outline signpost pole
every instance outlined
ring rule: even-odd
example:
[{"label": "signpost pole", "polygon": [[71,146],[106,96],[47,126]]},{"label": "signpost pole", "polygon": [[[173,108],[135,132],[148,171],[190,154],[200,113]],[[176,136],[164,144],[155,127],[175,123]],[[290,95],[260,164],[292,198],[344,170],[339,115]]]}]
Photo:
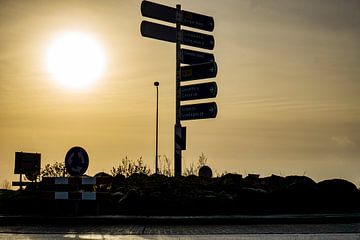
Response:
[{"label": "signpost pole", "polygon": [[158,88],[159,86],[159,82],[154,82],[154,84],[156,87],[156,142],[155,159],[155,173],[157,174],[159,173],[158,166],[158,139],[159,123],[158,118],[159,120],[158,114],[159,116],[158,112],[159,92]]},{"label": "signpost pole", "polygon": [[[215,82],[180,86],[182,81],[191,81],[216,77],[217,73],[217,66],[215,60],[214,55],[210,53],[197,51],[188,49],[181,49],[182,44],[192,47],[213,50],[215,45],[215,40],[213,36],[208,34],[182,29],[181,26],[212,32],[214,28],[214,21],[213,17],[197,13],[181,10],[181,5],[177,3],[176,8],[144,0],[141,2],[141,12],[142,16],[159,20],[170,23],[175,23],[176,27],[156,23],[144,20],[140,25],[141,36],[168,42],[176,43],[176,114],[174,130],[174,174],[176,178],[182,175],[182,150],[186,150],[186,127],[181,127],[181,121],[210,118],[215,118],[217,113],[217,107],[215,102],[199,104],[192,104],[181,106],[181,101],[194,100],[209,98],[214,98],[217,93],[217,86]],[[190,65],[181,67],[181,63]]]},{"label": "signpost pole", "polygon": [[23,190],[22,179],[22,174],[20,172],[20,190]]},{"label": "signpost pole", "polygon": [[181,5],[177,3],[176,8],[176,120],[174,134],[175,141],[174,152],[174,169],[175,177],[181,176],[181,171],[182,151],[179,139],[179,137],[181,141],[181,135],[180,108],[181,92],[180,88],[181,76],[181,58],[180,54],[181,48],[181,23],[180,25],[181,19]]}]

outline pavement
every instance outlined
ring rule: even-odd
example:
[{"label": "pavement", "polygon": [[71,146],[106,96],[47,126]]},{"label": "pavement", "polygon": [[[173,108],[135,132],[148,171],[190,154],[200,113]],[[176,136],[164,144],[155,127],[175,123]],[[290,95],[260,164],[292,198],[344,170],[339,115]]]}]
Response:
[{"label": "pavement", "polygon": [[360,223],[360,213],[339,213],[323,214],[282,214],[260,215],[222,215],[200,216],[147,216],[125,215],[112,215],[90,216],[55,216],[33,215],[0,215],[0,225],[14,225],[21,224],[26,225],[49,224],[65,224],[80,225],[93,224],[102,225],[131,224],[172,225],[215,224],[246,224],[244,225],[253,224],[323,224]]}]

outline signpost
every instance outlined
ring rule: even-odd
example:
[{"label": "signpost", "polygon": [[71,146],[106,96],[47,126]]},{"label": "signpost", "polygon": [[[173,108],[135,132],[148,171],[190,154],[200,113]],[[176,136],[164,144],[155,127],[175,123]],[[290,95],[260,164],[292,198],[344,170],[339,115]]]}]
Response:
[{"label": "signpost", "polygon": [[72,147],[67,153],[65,157],[65,167],[68,173],[72,176],[79,176],[83,175],[86,171],[88,167],[89,163],[89,158],[87,153],[83,148],[79,147]]},{"label": "signpost", "polygon": [[[203,49],[214,50],[215,42],[213,35],[180,29],[184,26],[211,32],[214,28],[214,21],[213,17],[187,11],[181,9],[181,5],[177,5],[175,8],[144,0],[141,5],[141,10],[142,16],[176,24],[175,27],[160,24],[147,21],[142,21],[140,31],[142,36],[159,40],[176,43],[176,116],[174,134],[174,160],[175,176],[181,176],[181,161],[182,155],[181,151],[186,149],[186,127],[181,126],[181,121],[198,119],[215,118],[217,114],[217,106],[215,102],[201,103],[197,104],[181,105],[181,101],[185,101],[212,98],[216,97],[217,93],[217,84],[214,82],[186,85],[181,85],[182,82],[216,77],[218,68],[213,54],[199,51],[181,48],[181,44]],[[182,64],[189,64],[183,67]]]},{"label": "signpost", "polygon": [[[147,21],[142,21],[141,26],[141,32],[142,36],[156,39],[171,42],[176,42],[177,33],[176,28],[170,27],[165,25],[154,23]],[[212,50],[215,44],[214,37],[211,35],[184,30],[180,30],[179,39],[181,44],[201,48]]]},{"label": "signpost", "polygon": [[142,21],[141,26],[141,32],[142,36],[156,39],[171,42],[176,42],[176,30],[175,28],[159,24],[146,21]]},{"label": "signpost", "polygon": [[181,67],[181,81],[187,81],[200,79],[211,78],[216,77],[217,73],[217,66],[215,62],[212,62],[208,63],[204,63],[186,66]]},{"label": "signpost", "polygon": [[40,175],[41,155],[42,154],[36,153],[16,152],[15,153],[15,166],[14,173],[16,174],[20,174],[20,180],[19,184],[21,191],[23,185],[22,178],[22,174],[25,174],[29,181],[35,181],[38,176]]},{"label": "signpost", "polygon": [[37,153],[15,152],[15,166],[14,173],[17,174],[31,174],[33,173],[39,175],[40,173],[40,168],[41,154]]},{"label": "signpost", "polygon": [[[141,5],[141,10],[142,16],[156,19],[172,23],[177,23],[176,18],[176,8],[174,8],[156,3],[147,1],[143,1]],[[179,23],[184,26],[195,28],[207,31],[213,31],[214,27],[214,20],[212,17],[196,13],[185,11],[183,9],[180,13]]]},{"label": "signpost", "polygon": [[209,103],[205,103],[186,105],[182,105],[181,108],[181,120],[194,120],[198,119],[215,118],[217,114],[217,106],[215,102],[211,102]]},{"label": "signpost", "polygon": [[206,83],[196,84],[181,86],[181,100],[184,101],[201,99],[212,98],[216,97],[217,93],[217,86],[216,82],[210,82]]},{"label": "signpost", "polygon": [[194,31],[181,30],[181,43],[186,45],[195,47],[207,49],[211,50],[214,48],[215,42],[214,37],[211,35],[201,33],[193,32]]},{"label": "signpost", "polygon": [[202,52],[186,49],[181,49],[180,56],[181,60],[180,58],[181,63],[186,64],[198,64],[202,63],[213,62],[215,61],[214,56],[213,54]]}]

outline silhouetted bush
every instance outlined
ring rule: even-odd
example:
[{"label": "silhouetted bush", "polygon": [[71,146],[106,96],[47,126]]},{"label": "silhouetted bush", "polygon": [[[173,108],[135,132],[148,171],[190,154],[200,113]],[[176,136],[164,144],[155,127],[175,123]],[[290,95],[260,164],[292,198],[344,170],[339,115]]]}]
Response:
[{"label": "silhouetted bush", "polygon": [[56,162],[53,164],[46,164],[44,168],[42,169],[41,170],[41,177],[68,177],[69,175],[67,171],[66,172],[65,164],[63,163]]},{"label": "silhouetted bush", "polygon": [[113,167],[111,171],[111,175],[114,176],[121,174],[127,177],[135,173],[139,173],[148,174],[150,173],[150,169],[144,163],[141,157],[135,161],[132,160],[127,157],[126,157],[124,158],[123,158],[117,167]]}]

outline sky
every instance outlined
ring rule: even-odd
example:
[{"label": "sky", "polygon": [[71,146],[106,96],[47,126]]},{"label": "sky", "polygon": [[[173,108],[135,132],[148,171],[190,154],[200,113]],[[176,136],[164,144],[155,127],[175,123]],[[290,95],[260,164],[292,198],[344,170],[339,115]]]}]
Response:
[{"label": "sky", "polygon": [[[211,33],[215,39],[214,55],[218,66],[217,77],[206,81],[216,81],[218,86],[217,98],[196,102],[216,101],[218,106],[217,118],[182,122],[187,128],[187,150],[183,152],[183,168],[196,161],[202,152],[208,159],[208,164],[216,173],[233,172],[242,174],[257,173],[264,177],[273,174],[284,176],[291,175],[306,175],[317,181],[332,178],[343,178],[360,185],[359,173],[360,165],[360,2],[356,0],[196,0],[161,0],[157,3],[173,6],[180,3],[183,9],[215,17],[215,30]],[[14,174],[14,158],[17,151],[41,153],[42,166],[48,163],[63,162],[67,151],[74,146],[81,146],[89,153],[90,163],[86,174],[91,175],[101,171],[109,172],[124,156],[134,160],[141,157],[154,172],[155,146],[155,114],[156,92],[153,82],[159,80],[159,154],[173,160],[173,136],[175,116],[175,44],[142,37],[140,33],[140,24],[142,20],[161,22],[143,17],[140,11],[141,0],[80,0],[58,1],[36,0],[0,0],[0,182],[17,180],[18,176]],[[88,88],[72,90],[63,87],[50,76],[46,68],[45,56],[51,42],[66,31],[79,31],[91,35],[104,48],[106,59],[106,68],[103,76]]]}]

